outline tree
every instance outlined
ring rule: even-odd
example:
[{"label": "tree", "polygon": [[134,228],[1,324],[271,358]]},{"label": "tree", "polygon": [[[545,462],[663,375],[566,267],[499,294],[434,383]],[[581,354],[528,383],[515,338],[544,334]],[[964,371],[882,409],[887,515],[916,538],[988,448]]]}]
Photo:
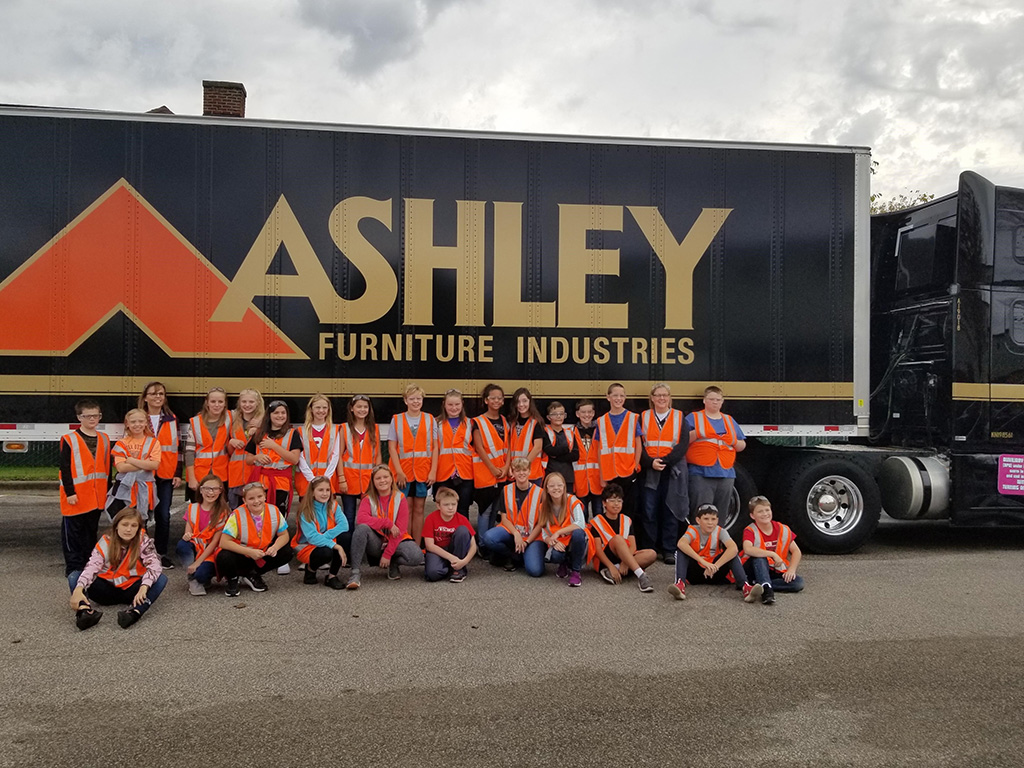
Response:
[{"label": "tree", "polygon": [[[935,195],[930,193],[926,193],[916,190],[907,189],[906,193],[897,194],[885,200],[878,194],[871,194],[870,199],[870,214],[891,213],[925,203],[934,199]],[[877,172],[878,161],[871,160],[870,172],[873,176]]]}]

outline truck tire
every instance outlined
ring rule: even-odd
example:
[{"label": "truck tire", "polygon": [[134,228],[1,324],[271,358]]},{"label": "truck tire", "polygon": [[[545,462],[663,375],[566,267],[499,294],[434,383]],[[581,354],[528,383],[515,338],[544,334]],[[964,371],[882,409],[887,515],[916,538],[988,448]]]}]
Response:
[{"label": "truck tire", "polygon": [[720,525],[728,531],[735,541],[741,543],[743,529],[751,522],[748,511],[748,500],[757,494],[757,489],[751,474],[737,462],[734,466],[736,474],[733,490],[731,506],[720,521]]},{"label": "truck tire", "polygon": [[877,527],[881,512],[880,494],[876,481],[865,469],[848,459],[825,456],[817,456],[794,462],[786,473],[779,501],[783,517],[797,535],[801,549],[824,554],[842,554],[852,552],[865,544]]}]

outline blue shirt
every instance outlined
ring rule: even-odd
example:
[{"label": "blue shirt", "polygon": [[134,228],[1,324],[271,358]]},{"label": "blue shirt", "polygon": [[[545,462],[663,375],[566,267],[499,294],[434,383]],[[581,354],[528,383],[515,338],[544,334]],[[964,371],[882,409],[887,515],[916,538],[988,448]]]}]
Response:
[{"label": "blue shirt", "polygon": [[309,521],[300,517],[299,521],[303,539],[308,543],[316,547],[326,547],[331,548],[335,546],[337,536],[348,530],[348,520],[344,514],[335,514],[335,527],[325,530],[322,534],[318,529],[318,524],[321,529],[326,529],[328,521],[328,508],[326,503],[314,501],[314,513],[316,521]]},{"label": "blue shirt", "polygon": [[[608,415],[616,435],[621,428],[627,414],[632,413],[627,410],[623,410],[623,412],[616,415],[609,412]],[[599,420],[595,418],[594,425],[594,429],[593,440],[599,440],[600,435]],[[643,438],[643,428],[640,420],[638,416],[636,424],[636,436]]]},{"label": "blue shirt", "polygon": [[[726,469],[721,466],[720,462],[716,459],[715,464],[710,466],[702,466],[692,463],[688,463],[688,470],[690,474],[698,475],[711,478],[735,478],[736,474],[734,468]],[[719,436],[724,435],[726,431],[724,418],[715,419],[708,417],[708,421]],[[694,431],[695,427],[694,416],[692,412],[686,415],[686,424],[689,431]],[[733,419],[737,440],[745,440],[745,436],[740,426]]]}]

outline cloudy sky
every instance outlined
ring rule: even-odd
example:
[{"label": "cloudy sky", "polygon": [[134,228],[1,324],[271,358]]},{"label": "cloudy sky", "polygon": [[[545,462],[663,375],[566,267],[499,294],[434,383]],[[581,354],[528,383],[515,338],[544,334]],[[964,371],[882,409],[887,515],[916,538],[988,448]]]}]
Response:
[{"label": "cloudy sky", "polygon": [[0,102],[138,111],[165,105],[178,114],[200,114],[202,79],[242,81],[248,88],[248,117],[506,131],[867,145],[879,164],[872,188],[886,197],[914,189],[941,195],[954,190],[960,170],[975,169],[1000,184],[1024,186],[1024,4],[1019,0],[435,0],[301,0],[134,2],[59,0],[1,0],[0,11]]}]

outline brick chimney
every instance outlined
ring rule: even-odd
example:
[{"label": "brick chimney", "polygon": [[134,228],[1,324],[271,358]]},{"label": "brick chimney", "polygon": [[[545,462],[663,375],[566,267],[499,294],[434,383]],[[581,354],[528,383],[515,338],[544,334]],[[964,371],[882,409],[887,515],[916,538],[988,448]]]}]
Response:
[{"label": "brick chimney", "polygon": [[242,83],[204,80],[203,115],[208,116],[241,117],[245,116],[246,89]]}]

